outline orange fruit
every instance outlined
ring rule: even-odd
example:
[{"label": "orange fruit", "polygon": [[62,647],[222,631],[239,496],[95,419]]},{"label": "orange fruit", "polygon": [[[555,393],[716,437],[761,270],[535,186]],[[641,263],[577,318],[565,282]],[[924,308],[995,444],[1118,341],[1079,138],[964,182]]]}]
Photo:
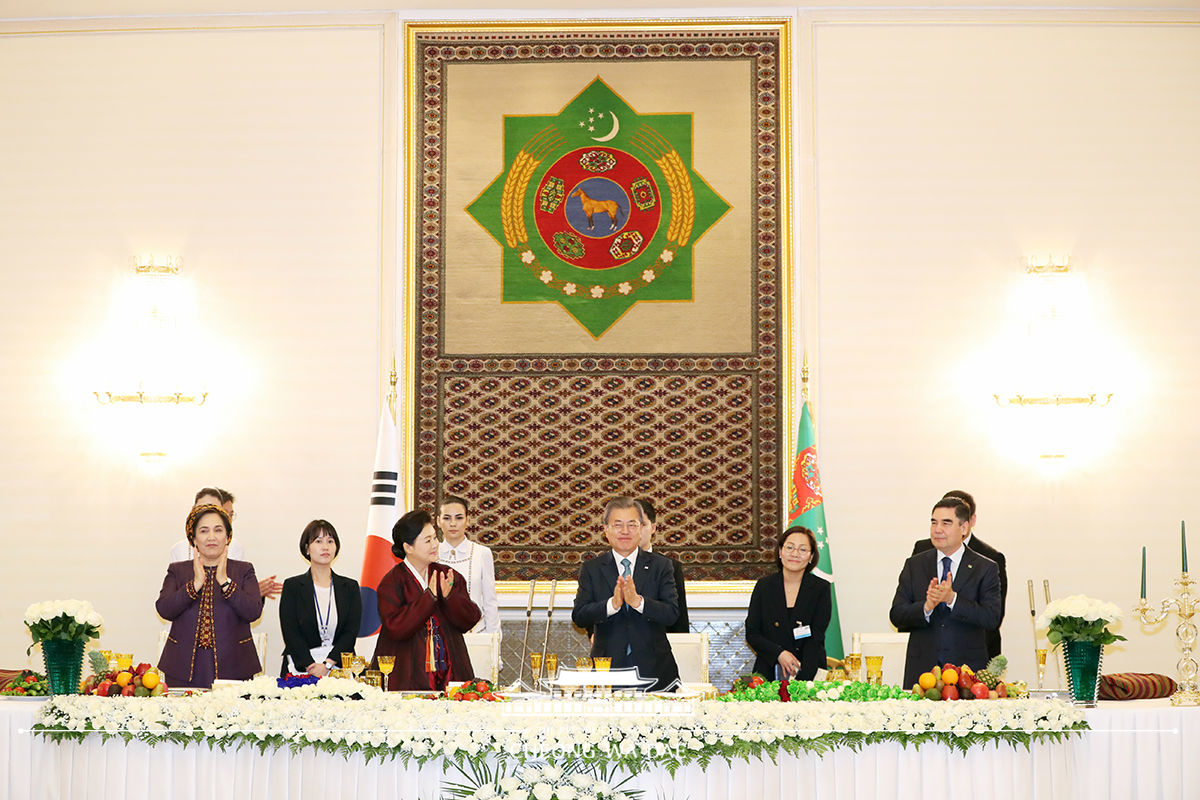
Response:
[{"label": "orange fruit", "polygon": [[953,669],[946,669],[942,671],[942,679],[946,685],[953,685],[958,683],[959,677],[958,673]]},{"label": "orange fruit", "polygon": [[927,690],[931,689],[937,684],[937,679],[930,671],[919,675],[918,683],[921,688]]},{"label": "orange fruit", "polygon": [[160,679],[158,673],[152,670],[145,672],[142,678],[142,686],[149,690],[153,690],[160,683]]},{"label": "orange fruit", "polygon": [[122,688],[128,685],[133,677],[132,673],[125,671],[118,672],[116,679],[116,683]]}]

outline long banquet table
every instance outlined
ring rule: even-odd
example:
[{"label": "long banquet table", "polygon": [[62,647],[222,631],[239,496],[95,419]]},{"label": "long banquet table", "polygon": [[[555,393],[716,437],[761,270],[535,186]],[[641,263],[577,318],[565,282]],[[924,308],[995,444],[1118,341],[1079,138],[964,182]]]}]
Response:
[{"label": "long banquet table", "polygon": [[[717,759],[706,768],[690,764],[672,775],[660,768],[638,775],[627,787],[645,789],[645,798],[774,798],[815,797],[840,799],[957,797],[1104,800],[1192,800],[1200,797],[1200,709],[1171,707],[1167,701],[1104,702],[1086,714],[1091,730],[1062,742],[1036,742],[1029,751],[1005,744],[976,747],[964,755],[936,743],[909,748],[890,741],[826,754],[779,755],[778,763],[754,759],[729,764]],[[40,703],[0,700],[0,800],[118,798],[125,800],[159,800],[163,798],[317,798],[342,797],[436,800],[440,795],[441,770],[431,765],[404,764],[395,759],[366,761],[361,754],[345,756],[307,750],[294,754],[286,750],[264,753],[249,747],[223,750],[194,745],[128,743],[91,736],[82,742],[57,744],[31,734]]]}]

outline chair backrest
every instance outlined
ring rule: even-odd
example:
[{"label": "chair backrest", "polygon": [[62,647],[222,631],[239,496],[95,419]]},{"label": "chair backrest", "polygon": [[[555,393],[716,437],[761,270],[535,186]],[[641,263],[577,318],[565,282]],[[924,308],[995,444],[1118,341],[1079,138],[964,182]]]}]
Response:
[{"label": "chair backrest", "polygon": [[495,684],[499,681],[500,632],[490,633],[464,633],[463,637],[474,672],[474,677],[484,678]]},{"label": "chair backrest", "polygon": [[708,659],[708,633],[666,633],[679,670],[681,682],[707,684],[709,680]]},{"label": "chair backrest", "polygon": [[169,632],[169,628],[162,628],[158,637],[156,656],[154,664],[157,665],[161,661],[162,653],[168,638]]},{"label": "chair backrest", "polygon": [[866,655],[883,655],[883,684],[900,685],[904,674],[908,633],[884,632],[881,633],[860,633],[856,635],[861,644],[863,662],[860,668],[860,677],[866,678]]},{"label": "chair backrest", "polygon": [[265,656],[267,649],[267,632],[259,632],[254,638],[256,651],[262,668],[256,675],[263,675],[267,667]]}]

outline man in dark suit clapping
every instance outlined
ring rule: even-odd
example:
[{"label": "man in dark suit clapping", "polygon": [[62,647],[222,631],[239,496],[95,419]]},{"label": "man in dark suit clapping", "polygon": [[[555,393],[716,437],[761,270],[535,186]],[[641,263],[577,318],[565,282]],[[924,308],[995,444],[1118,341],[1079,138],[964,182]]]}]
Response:
[{"label": "man in dark suit clapping", "polygon": [[906,656],[904,685],[909,686],[917,682],[919,675],[936,664],[968,664],[974,669],[981,669],[988,661],[986,632],[998,626],[1001,614],[999,572],[995,562],[962,545],[969,532],[970,508],[959,499],[947,497],[939,501],[932,510],[930,536],[932,549],[909,557],[901,571],[890,613],[891,622],[899,631],[910,633]]},{"label": "man in dark suit clapping", "polygon": [[588,560],[581,567],[572,616],[574,625],[595,630],[591,656],[608,656],[614,668],[637,666],[641,676],[657,678],[652,690],[664,689],[678,679],[678,668],[666,636],[666,630],[678,617],[678,599],[670,559],[639,549],[642,526],[648,523],[641,508],[633,498],[619,497],[609,501],[604,511],[604,531],[612,550]]},{"label": "man in dark suit clapping", "polygon": [[[995,628],[987,632],[987,646],[989,658],[999,655],[1002,651],[1000,628],[1005,614],[1008,582],[1005,555],[975,535],[975,529],[977,522],[977,505],[972,495],[963,490],[951,490],[944,495],[945,498],[954,498],[962,500],[970,509],[969,531],[964,543],[966,547],[996,562],[999,571],[1001,611],[1000,619]],[[933,549],[933,545],[928,537],[915,541],[912,556]]]}]

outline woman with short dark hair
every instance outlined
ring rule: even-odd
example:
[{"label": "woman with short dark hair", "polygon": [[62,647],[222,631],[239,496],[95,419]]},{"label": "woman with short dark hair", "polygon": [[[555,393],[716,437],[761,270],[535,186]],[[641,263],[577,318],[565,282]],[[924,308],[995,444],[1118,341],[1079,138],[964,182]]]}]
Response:
[{"label": "woman with short dark hair", "polygon": [[285,580],[280,600],[280,624],[285,646],[280,675],[303,674],[323,677],[340,662],[340,653],[354,651],[362,614],[362,602],[358,581],[333,573],[332,563],[340,552],[340,539],[333,524],[318,518],[307,524],[300,536],[299,545],[300,553],[310,564],[309,570]]},{"label": "woman with short dark hair", "polygon": [[394,670],[388,677],[388,690],[442,690],[449,680],[462,681],[475,677],[462,634],[479,622],[481,612],[469,597],[463,577],[450,567],[436,563],[439,545],[432,518],[427,511],[415,510],[404,514],[393,528],[393,555],[403,560],[382,578],[377,589],[381,627],[371,667],[377,667],[379,656],[395,656]]},{"label": "woman with short dark hair", "polygon": [[831,584],[812,573],[820,557],[813,531],[803,526],[792,526],[776,542],[776,562],[780,571],[758,580],[752,594],[745,626],[747,642],[757,655],[753,670],[770,680],[777,676],[812,681],[818,669],[826,666],[825,638],[832,611]]}]

